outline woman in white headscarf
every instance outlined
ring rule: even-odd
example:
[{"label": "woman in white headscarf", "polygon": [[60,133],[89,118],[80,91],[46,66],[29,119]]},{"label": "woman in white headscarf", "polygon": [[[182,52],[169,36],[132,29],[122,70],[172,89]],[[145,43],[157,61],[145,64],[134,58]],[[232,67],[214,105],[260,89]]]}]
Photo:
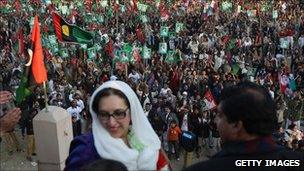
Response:
[{"label": "woman in white headscarf", "polygon": [[71,143],[70,154],[66,161],[66,166],[65,170],[78,170],[85,165],[101,158],[116,160],[122,163],[130,170],[168,170],[168,161],[161,149],[161,142],[151,126],[135,93],[126,83],[119,81],[108,81],[99,87],[93,94],[90,103],[90,112],[92,116],[92,132],[75,138]]}]

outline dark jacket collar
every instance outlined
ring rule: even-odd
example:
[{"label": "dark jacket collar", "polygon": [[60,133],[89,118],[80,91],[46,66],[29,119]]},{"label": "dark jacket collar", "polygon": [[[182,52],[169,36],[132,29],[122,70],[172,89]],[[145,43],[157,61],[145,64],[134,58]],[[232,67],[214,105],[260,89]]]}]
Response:
[{"label": "dark jacket collar", "polygon": [[213,158],[217,158],[229,156],[240,155],[244,155],[257,154],[266,153],[274,151],[284,148],[276,144],[272,136],[265,136],[263,137],[259,137],[259,138],[248,141],[232,141],[224,143],[222,150],[220,152],[213,156]]}]

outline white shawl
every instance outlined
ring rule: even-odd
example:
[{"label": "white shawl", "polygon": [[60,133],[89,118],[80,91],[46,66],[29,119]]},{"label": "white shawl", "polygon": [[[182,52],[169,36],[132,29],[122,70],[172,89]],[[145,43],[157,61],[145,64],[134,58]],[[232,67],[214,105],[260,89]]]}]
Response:
[{"label": "white shawl", "polygon": [[[161,146],[160,140],[157,135],[154,131],[147,118],[144,114],[143,109],[134,91],[125,83],[121,81],[108,81],[101,85],[93,94],[90,103],[90,110],[92,117],[93,121],[92,126],[92,131],[94,139],[94,144],[97,151],[101,158],[110,159],[116,160],[121,162],[130,170],[156,170],[157,163],[159,154],[159,150]],[[135,149],[131,149],[124,143],[122,139],[118,138],[113,138],[107,131],[100,123],[95,112],[94,112],[92,108],[93,100],[98,92],[106,88],[113,88],[121,91],[125,94],[128,99],[130,103],[130,107],[132,124],[132,128],[136,136],[141,142],[145,146],[144,150],[140,153]]]}]

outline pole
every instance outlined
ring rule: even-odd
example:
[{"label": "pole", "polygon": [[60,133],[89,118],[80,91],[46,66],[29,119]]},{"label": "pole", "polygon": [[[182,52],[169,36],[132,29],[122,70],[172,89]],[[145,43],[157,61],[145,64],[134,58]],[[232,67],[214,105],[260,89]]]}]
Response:
[{"label": "pole", "polygon": [[[119,25],[119,20],[118,22],[119,18],[118,15],[118,11],[116,11],[116,32],[118,35],[119,31],[119,27],[118,29]],[[115,6],[118,5],[118,3],[117,5],[115,1],[114,4],[115,2]]]},{"label": "pole", "polygon": [[127,80],[128,77],[128,63],[126,63],[125,66],[125,74]]},{"label": "pole", "polygon": [[48,105],[47,100],[48,102],[47,94],[46,85],[46,81],[43,82],[44,93],[45,99],[44,97],[45,101],[45,111],[48,112]]}]

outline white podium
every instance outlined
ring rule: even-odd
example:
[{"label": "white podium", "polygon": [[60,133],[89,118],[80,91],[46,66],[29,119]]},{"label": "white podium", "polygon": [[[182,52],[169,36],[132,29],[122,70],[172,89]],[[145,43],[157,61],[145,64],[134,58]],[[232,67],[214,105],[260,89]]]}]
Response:
[{"label": "white podium", "polygon": [[36,151],[38,162],[38,171],[51,170],[63,170],[65,166],[65,161],[69,154],[69,150],[70,144],[73,138],[73,134],[71,117],[65,109],[59,107],[53,106],[48,106],[48,112],[44,109],[42,110],[34,117],[33,122],[34,134],[36,146]]}]

